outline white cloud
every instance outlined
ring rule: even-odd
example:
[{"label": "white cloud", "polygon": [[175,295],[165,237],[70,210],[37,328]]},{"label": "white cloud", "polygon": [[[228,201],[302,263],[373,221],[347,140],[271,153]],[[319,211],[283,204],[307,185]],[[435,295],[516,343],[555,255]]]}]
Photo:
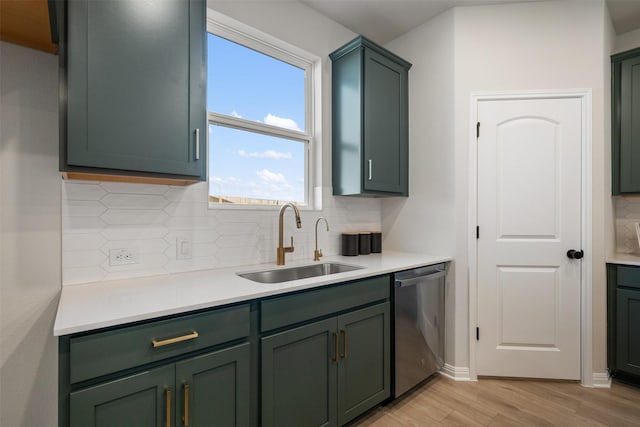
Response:
[{"label": "white cloud", "polygon": [[224,197],[247,197],[261,199],[288,201],[302,201],[304,197],[304,190],[302,184],[290,185],[283,174],[274,172],[264,169],[255,173],[256,179],[245,179],[233,177],[218,177],[214,176],[210,177],[209,188],[209,194],[216,195],[220,195]]},{"label": "white cloud", "polygon": [[262,180],[268,183],[281,184],[287,184],[286,178],[280,173],[276,173],[272,172],[267,169],[256,171],[256,175]]},{"label": "white cloud", "polygon": [[278,152],[274,150],[269,150],[262,152],[247,152],[244,150],[240,150],[236,153],[241,157],[252,158],[262,158],[275,160],[288,159],[292,159],[292,154],[289,152]]},{"label": "white cloud", "polygon": [[264,123],[275,126],[292,130],[301,131],[301,130],[297,124],[293,119],[276,116],[269,113],[264,119]]},{"label": "white cloud", "polygon": [[231,113],[230,115],[236,118],[242,118],[242,116],[234,109]]}]

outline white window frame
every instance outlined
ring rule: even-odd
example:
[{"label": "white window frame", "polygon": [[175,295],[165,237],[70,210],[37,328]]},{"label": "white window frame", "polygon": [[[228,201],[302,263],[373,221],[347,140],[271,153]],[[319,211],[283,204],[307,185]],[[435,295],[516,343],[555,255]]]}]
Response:
[{"label": "white window frame", "polygon": [[[305,154],[304,165],[305,173],[304,204],[298,205],[300,209],[311,210],[321,209],[321,198],[321,144],[315,128],[321,123],[320,110],[320,85],[321,62],[320,58],[290,44],[210,9],[207,9],[207,32],[223,38],[302,69],[305,71],[305,122],[304,131],[292,130],[215,112],[207,111],[207,139],[209,134],[208,125],[220,125],[241,130],[255,132],[270,136],[284,138],[305,144]],[[280,208],[276,205],[233,204],[209,202],[209,209],[228,209],[273,210]],[[209,172],[209,164],[206,171]]]}]

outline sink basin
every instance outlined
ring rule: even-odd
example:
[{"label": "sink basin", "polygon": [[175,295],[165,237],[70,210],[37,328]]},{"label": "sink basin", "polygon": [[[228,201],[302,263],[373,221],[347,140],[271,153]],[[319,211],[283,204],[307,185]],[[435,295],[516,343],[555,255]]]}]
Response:
[{"label": "sink basin", "polygon": [[279,283],[294,280],[346,272],[365,268],[363,267],[337,263],[322,263],[289,268],[243,273],[235,273],[239,276],[256,282],[265,283]]}]

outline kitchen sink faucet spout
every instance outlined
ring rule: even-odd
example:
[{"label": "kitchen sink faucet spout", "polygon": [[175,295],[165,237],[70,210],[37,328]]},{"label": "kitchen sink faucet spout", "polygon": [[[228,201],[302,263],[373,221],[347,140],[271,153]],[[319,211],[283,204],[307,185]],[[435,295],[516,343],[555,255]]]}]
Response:
[{"label": "kitchen sink faucet spout", "polygon": [[319,251],[318,246],[318,225],[321,220],[325,221],[326,227],[326,231],[329,232],[329,226],[328,221],[323,217],[319,217],[315,224],[315,245],[314,256],[313,260],[318,262],[323,255],[321,248]]},{"label": "kitchen sink faucet spout", "polygon": [[279,227],[278,236],[279,242],[277,250],[277,258],[276,265],[285,265],[285,254],[294,251],[293,236],[291,236],[291,246],[287,247],[284,247],[283,238],[283,221],[284,213],[287,207],[291,207],[294,211],[296,223],[296,226],[299,230],[301,227],[301,222],[298,208],[291,203],[287,203],[281,206],[279,217]]}]

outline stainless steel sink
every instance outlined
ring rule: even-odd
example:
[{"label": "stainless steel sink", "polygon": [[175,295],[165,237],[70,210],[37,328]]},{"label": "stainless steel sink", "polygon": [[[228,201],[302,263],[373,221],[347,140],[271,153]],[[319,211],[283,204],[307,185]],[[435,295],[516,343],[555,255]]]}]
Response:
[{"label": "stainless steel sink", "polygon": [[289,268],[243,273],[235,273],[239,276],[256,282],[265,283],[277,283],[307,278],[346,272],[365,268],[358,266],[327,262],[329,263],[316,264]]}]

